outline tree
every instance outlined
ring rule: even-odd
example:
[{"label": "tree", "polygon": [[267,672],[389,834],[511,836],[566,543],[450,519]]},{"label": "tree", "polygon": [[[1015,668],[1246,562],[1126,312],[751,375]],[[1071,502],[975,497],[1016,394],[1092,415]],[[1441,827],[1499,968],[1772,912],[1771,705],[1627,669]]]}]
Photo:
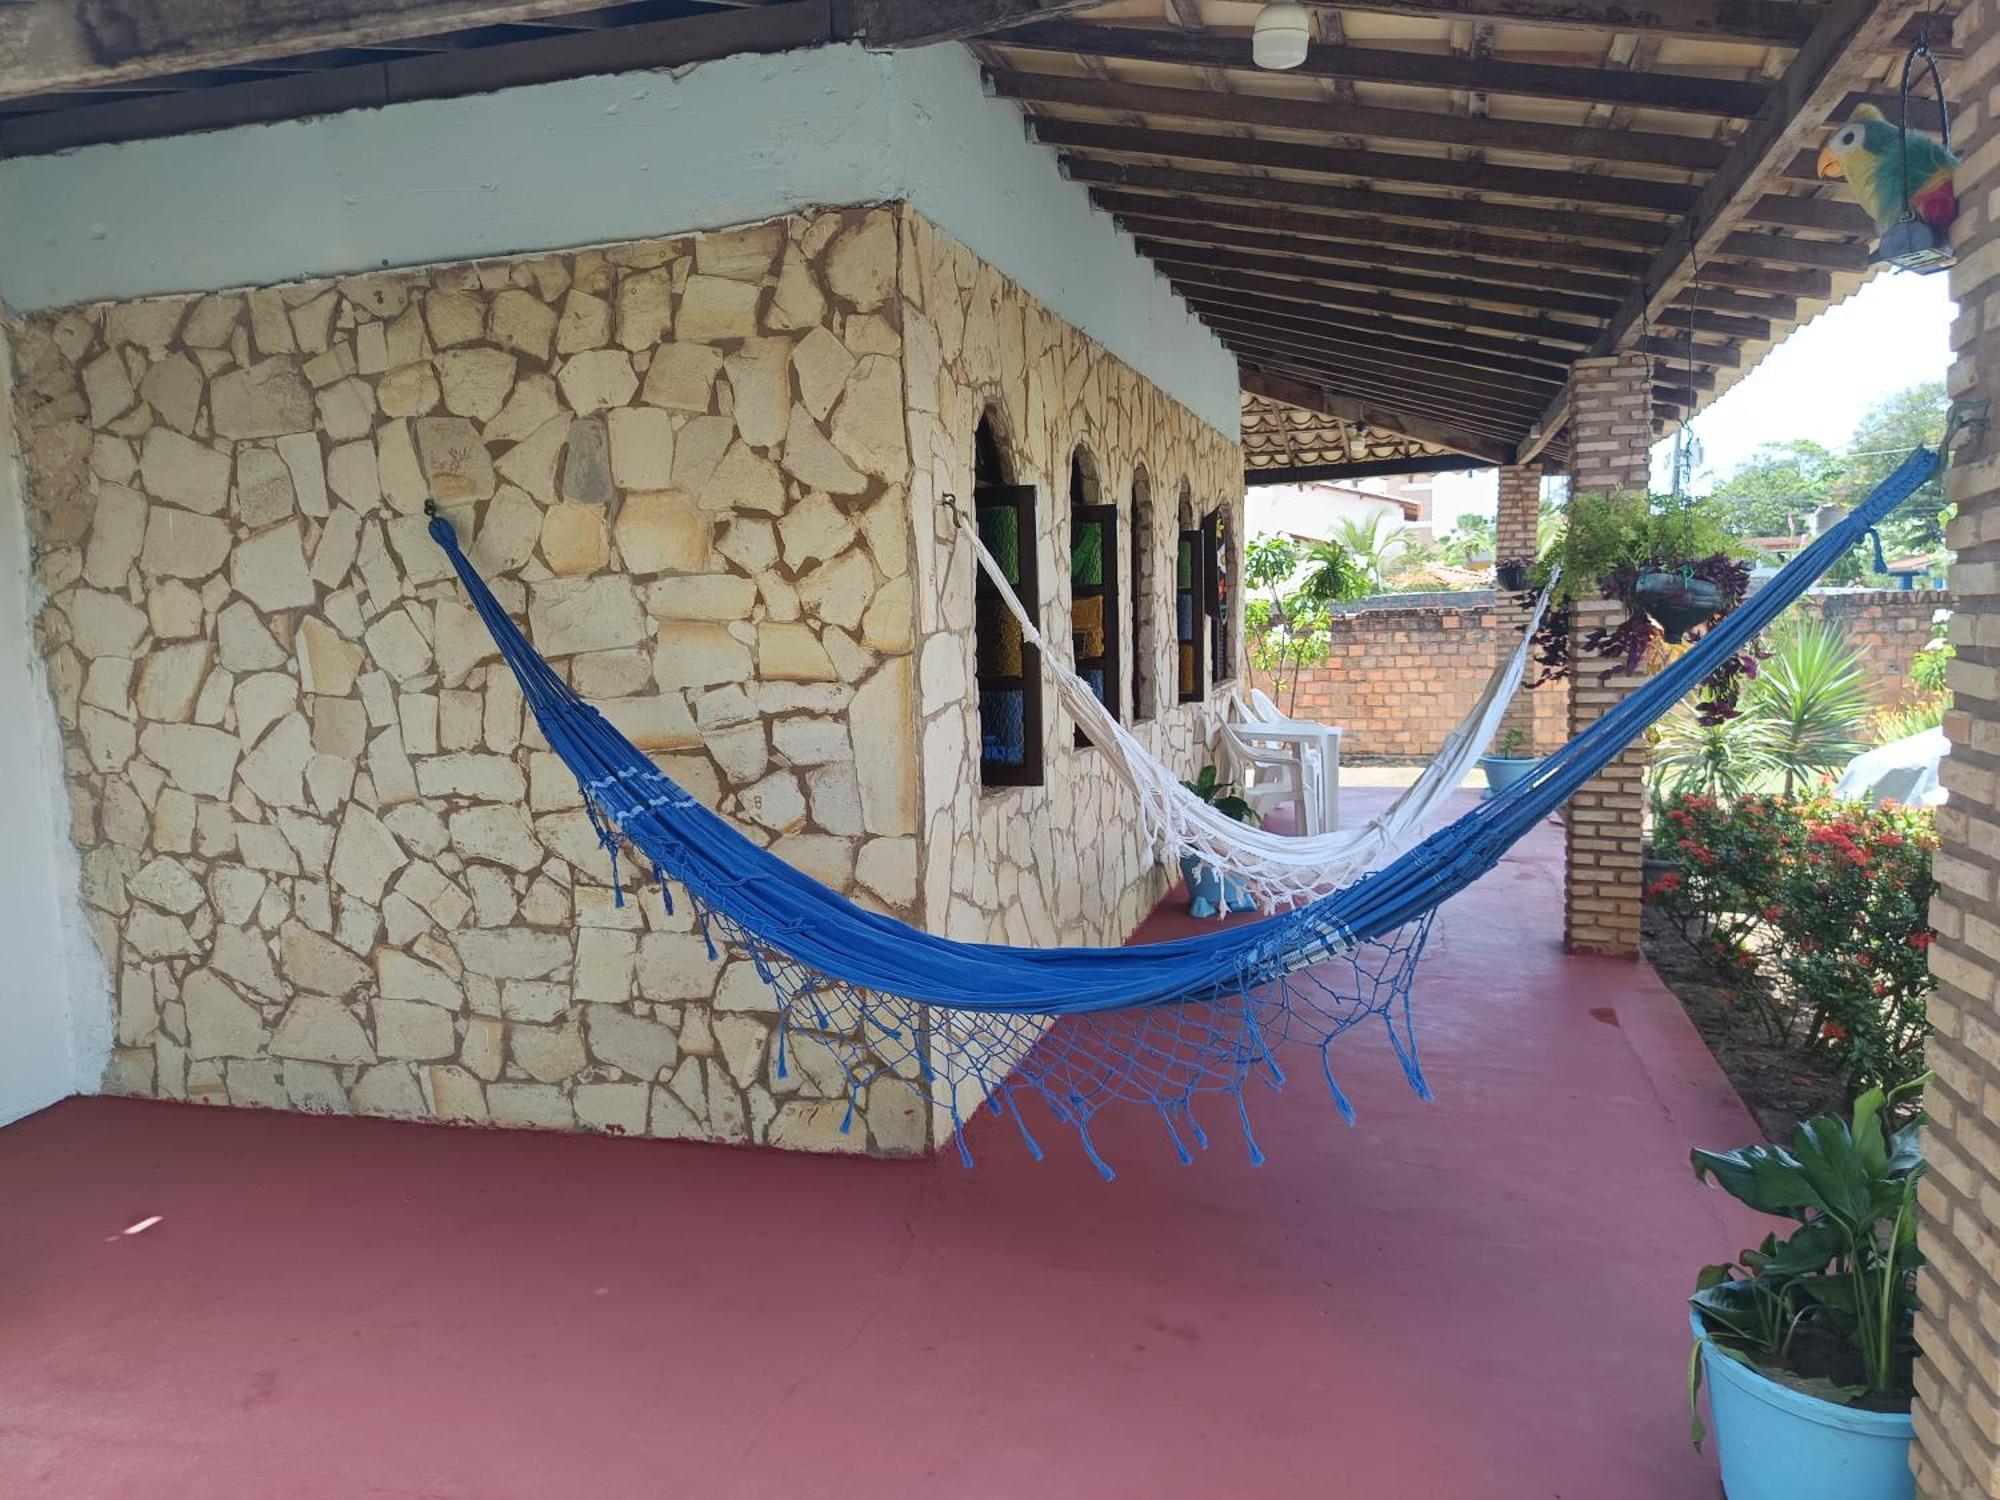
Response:
[{"label": "tree", "polygon": [[[1857,502],[1905,460],[1918,445],[1936,448],[1942,441],[1949,405],[1943,380],[1922,382],[1894,394],[1870,409],[1860,420],[1849,445],[1843,503]],[[1934,478],[1911,498],[1886,530],[1898,549],[1927,549],[1943,542],[1943,525],[1940,515],[1946,504],[1942,483]]]},{"label": "tree", "polygon": [[1740,538],[1800,535],[1810,532],[1813,511],[1833,500],[1846,462],[1816,441],[1792,440],[1763,444],[1710,492],[1731,534]]},{"label": "tree", "polygon": [[1464,566],[1478,561],[1496,560],[1496,523],[1494,518],[1465,513],[1458,518],[1452,531],[1443,538],[1440,544],[1441,555],[1446,562]]},{"label": "tree", "polygon": [[[1366,591],[1354,562],[1337,543],[1314,543],[1309,550],[1285,537],[1264,536],[1251,539],[1245,550],[1245,581],[1249,591],[1245,607],[1245,622],[1250,638],[1250,660],[1255,667],[1272,675],[1273,685],[1284,692],[1286,670],[1290,672],[1288,708],[1295,706],[1299,675],[1304,665],[1324,662],[1331,646],[1330,602],[1350,596],[1357,586]],[[1315,586],[1329,590],[1324,596],[1316,595]],[[1302,581],[1295,587],[1293,581],[1303,569]]]},{"label": "tree", "polygon": [[1372,511],[1364,520],[1341,518],[1334,523],[1334,540],[1349,553],[1374,584],[1379,587],[1386,574],[1389,555],[1400,544],[1395,530],[1387,529],[1388,511]]}]

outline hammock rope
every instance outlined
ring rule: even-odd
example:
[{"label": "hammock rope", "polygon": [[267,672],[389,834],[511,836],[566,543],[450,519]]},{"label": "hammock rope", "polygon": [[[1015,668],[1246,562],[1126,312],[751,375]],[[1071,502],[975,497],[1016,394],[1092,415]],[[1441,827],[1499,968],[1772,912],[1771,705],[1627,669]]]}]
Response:
[{"label": "hammock rope", "polygon": [[1364,1021],[1382,1025],[1414,1091],[1428,1098],[1410,1019],[1410,985],[1437,906],[1491,869],[1508,849],[1749,640],[1936,469],[1937,456],[1921,448],[1861,503],[1684,653],[1516,783],[1351,885],[1266,919],[1184,939],[1130,948],[1021,948],[950,940],[858,906],[746,838],[660,771],[538,655],[464,555],[450,522],[433,514],[429,532],[447,554],[551,747],[574,773],[606,848],[631,850],[688,895],[693,923],[716,955],[725,944],[770,988],[778,1014],[779,1076],[848,1102],[844,1129],[883,1099],[914,1098],[950,1121],[965,1159],[964,1117],[980,1104],[1015,1120],[1031,1150],[1039,1151],[1019,1103],[1030,1098],[1074,1131],[1101,1172],[1112,1175],[1089,1133],[1095,1115],[1122,1100],[1155,1110],[1179,1156],[1207,1141],[1193,1110],[1216,1095],[1231,1095],[1252,1160],[1259,1159],[1242,1090],[1253,1075],[1281,1084],[1280,1048],[1313,1046],[1342,1116],[1352,1114],[1333,1079],[1329,1047]]},{"label": "hammock rope", "polygon": [[[946,502],[981,569],[1039,656],[1064,708],[1116,777],[1133,795],[1150,838],[1169,859],[1188,855],[1220,870],[1226,879],[1245,887],[1267,914],[1340,888],[1403,847],[1438,814],[1491,743],[1524,676],[1534,648],[1534,636],[1549,605],[1550,591],[1539,596],[1516,647],[1499,663],[1478,699],[1413,783],[1384,811],[1360,826],[1298,838],[1228,818],[1184,786],[1179,772],[1161,761],[1107,709],[1094,690],[1052,650],[971,520],[948,495]],[[1240,731],[1254,740],[1256,725],[1248,724]]]}]

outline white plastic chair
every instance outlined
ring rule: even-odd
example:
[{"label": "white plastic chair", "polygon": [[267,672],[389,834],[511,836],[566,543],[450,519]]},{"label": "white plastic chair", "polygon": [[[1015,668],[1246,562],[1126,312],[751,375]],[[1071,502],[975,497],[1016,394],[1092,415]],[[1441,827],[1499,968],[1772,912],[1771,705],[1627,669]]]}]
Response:
[{"label": "white plastic chair", "polygon": [[1304,754],[1298,746],[1256,740],[1254,725],[1233,726],[1221,725],[1222,744],[1232,775],[1242,787],[1245,800],[1262,816],[1271,808],[1289,803],[1297,808],[1302,832],[1310,836],[1322,832],[1316,757]]}]

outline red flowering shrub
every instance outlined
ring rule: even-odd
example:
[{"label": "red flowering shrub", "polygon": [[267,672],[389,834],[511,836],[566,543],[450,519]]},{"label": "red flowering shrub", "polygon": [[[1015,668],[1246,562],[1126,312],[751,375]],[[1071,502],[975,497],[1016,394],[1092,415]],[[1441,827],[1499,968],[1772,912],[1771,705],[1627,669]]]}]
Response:
[{"label": "red flowering shrub", "polygon": [[1805,1049],[1825,1051],[1844,1069],[1856,1093],[1876,1084],[1888,1089],[1921,1075],[1927,998],[1933,986],[1925,953],[1934,935],[1927,923],[1936,835],[1930,811],[1808,798],[1745,796],[1725,806],[1705,797],[1680,797],[1667,802],[1655,827],[1654,849],[1674,867],[1649,887],[1649,896],[1680,921],[1718,976],[1736,986],[1772,1035]]}]

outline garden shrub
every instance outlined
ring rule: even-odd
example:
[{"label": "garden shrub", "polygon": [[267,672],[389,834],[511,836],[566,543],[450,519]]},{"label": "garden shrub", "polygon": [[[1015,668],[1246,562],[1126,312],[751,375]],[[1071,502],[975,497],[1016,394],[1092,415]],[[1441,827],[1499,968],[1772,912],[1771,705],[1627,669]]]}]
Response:
[{"label": "garden shrub", "polygon": [[1934,935],[1927,921],[1936,835],[1930,810],[1833,800],[1827,797],[1752,796],[1725,803],[1697,795],[1667,799],[1656,825],[1653,848],[1673,867],[1650,886],[1647,895],[1678,920],[1711,966],[1774,1039],[1827,1055],[1841,1068],[1854,1092],[1875,1086],[1891,1089],[1921,1075],[1927,999],[1933,985],[1925,953]]}]

